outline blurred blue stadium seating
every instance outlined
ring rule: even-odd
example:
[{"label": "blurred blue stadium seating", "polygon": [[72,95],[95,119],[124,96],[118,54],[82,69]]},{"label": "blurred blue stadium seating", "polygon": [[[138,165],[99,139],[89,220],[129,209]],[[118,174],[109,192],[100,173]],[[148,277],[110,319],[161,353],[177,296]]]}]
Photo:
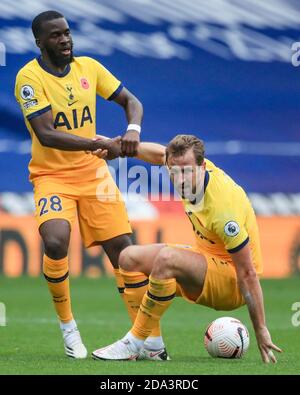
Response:
[{"label": "blurred blue stadium seating", "polygon": [[[257,1],[233,2],[226,0],[216,2],[159,0],[155,2],[131,0],[113,2],[106,0],[99,2],[88,0],[83,8],[83,2],[73,1],[70,9],[70,2],[62,1],[55,8],[63,13],[69,21],[73,32],[76,55],[88,55],[98,59],[123,81],[124,85],[138,96],[143,103],[145,112],[142,136],[143,140],[165,143],[177,133],[191,133],[200,136],[207,144],[207,156],[221,166],[249,192],[269,193],[276,192],[299,193],[300,137],[300,67],[292,67],[292,42],[300,41],[300,2],[279,0],[273,3]],[[0,162],[1,176],[0,191],[26,192],[32,190],[28,180],[27,164],[30,156],[29,136],[13,94],[15,77],[18,70],[37,53],[30,29],[30,22],[37,13],[52,8],[49,1],[20,1],[16,3],[4,0],[0,4],[0,41],[6,45],[6,66],[0,66]],[[97,111],[97,130],[102,134],[111,136],[125,132],[126,124],[122,111],[114,104],[99,99]]]}]

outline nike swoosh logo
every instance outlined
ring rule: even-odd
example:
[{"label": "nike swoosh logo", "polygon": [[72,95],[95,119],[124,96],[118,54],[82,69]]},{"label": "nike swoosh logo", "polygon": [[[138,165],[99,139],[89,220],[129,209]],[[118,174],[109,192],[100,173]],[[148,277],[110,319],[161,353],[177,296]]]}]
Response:
[{"label": "nike swoosh logo", "polygon": [[77,102],[79,101],[77,100],[71,103],[68,103],[68,106],[71,106]]},{"label": "nike swoosh logo", "polygon": [[161,352],[161,350],[157,352],[152,352],[150,353],[150,357],[154,357],[160,354]]}]

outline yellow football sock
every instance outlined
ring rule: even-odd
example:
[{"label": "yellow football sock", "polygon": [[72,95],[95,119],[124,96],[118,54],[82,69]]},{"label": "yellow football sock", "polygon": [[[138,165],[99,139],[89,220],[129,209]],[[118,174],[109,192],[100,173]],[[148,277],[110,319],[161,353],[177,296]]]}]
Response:
[{"label": "yellow football sock", "polygon": [[149,284],[148,291],[144,295],[138,312],[137,317],[131,330],[131,333],[135,336],[141,339],[145,339],[150,335],[152,331],[158,324],[161,317],[167,308],[168,308],[176,294],[176,281],[174,278],[170,279],[156,279],[151,276],[149,278]]},{"label": "yellow football sock", "polygon": [[[134,323],[141,303],[145,293],[147,291],[148,287],[149,280],[147,276],[142,273],[138,272],[130,272],[120,269],[120,273],[124,279],[125,293],[125,302],[127,306],[128,312],[133,323]],[[160,322],[158,322],[157,326],[153,327],[150,336],[157,337],[161,336]]]},{"label": "yellow football sock", "polygon": [[128,312],[130,318],[132,322],[134,322],[136,315],[129,305],[127,301],[127,297],[125,289],[124,280],[122,274],[120,273],[121,269],[115,269],[114,267],[114,272],[118,290],[123,301],[124,302]]},{"label": "yellow football sock", "polygon": [[44,254],[43,261],[43,272],[48,284],[48,287],[53,299],[55,309],[57,313],[59,320],[66,323],[72,320],[73,316],[71,308],[70,292],[69,287],[68,257],[62,258],[64,259],[54,260],[50,258]]},{"label": "yellow football sock", "polygon": [[125,302],[125,292],[124,294],[125,288],[124,281],[119,268],[117,269],[114,268],[114,272],[117,286],[118,290],[123,301]]}]

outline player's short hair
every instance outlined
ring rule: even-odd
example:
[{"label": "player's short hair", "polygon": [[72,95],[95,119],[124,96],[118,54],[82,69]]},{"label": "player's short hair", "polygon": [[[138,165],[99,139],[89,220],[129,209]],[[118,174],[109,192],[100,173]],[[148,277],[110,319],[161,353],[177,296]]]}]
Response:
[{"label": "player's short hair", "polygon": [[166,162],[170,156],[176,157],[183,156],[188,150],[192,148],[194,153],[195,158],[197,165],[202,165],[204,158],[205,153],[204,144],[202,140],[197,137],[193,135],[186,135],[182,134],[174,137],[168,144],[166,148]]},{"label": "player's short hair", "polygon": [[32,30],[33,34],[36,39],[39,38],[40,35],[42,31],[42,24],[47,21],[49,21],[60,18],[64,18],[64,16],[60,13],[56,11],[48,10],[50,11],[46,11],[39,14],[33,19],[32,24]]}]

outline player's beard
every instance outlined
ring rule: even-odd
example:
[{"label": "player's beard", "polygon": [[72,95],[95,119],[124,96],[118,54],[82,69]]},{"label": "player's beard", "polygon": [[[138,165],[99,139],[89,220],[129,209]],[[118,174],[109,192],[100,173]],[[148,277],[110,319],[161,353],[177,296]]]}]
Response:
[{"label": "player's beard", "polygon": [[74,59],[73,54],[73,44],[71,41],[70,46],[70,55],[66,56],[60,53],[60,52],[49,47],[45,47],[48,56],[52,64],[56,66],[61,68],[66,66],[72,62],[73,62]]}]

